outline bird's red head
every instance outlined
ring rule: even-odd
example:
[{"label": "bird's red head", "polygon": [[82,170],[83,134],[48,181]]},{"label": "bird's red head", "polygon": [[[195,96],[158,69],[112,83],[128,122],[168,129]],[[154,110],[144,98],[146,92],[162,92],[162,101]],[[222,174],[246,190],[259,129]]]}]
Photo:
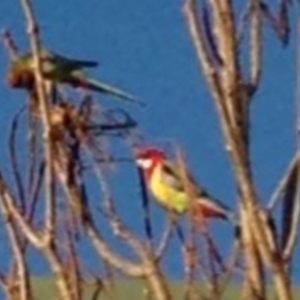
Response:
[{"label": "bird's red head", "polygon": [[25,71],[21,72],[10,72],[7,79],[9,85],[13,88],[23,88],[32,89],[34,85],[34,77],[32,73],[33,72],[28,72]]},{"label": "bird's red head", "polygon": [[160,149],[151,147],[146,147],[148,148],[141,148],[137,150],[136,155],[136,162],[139,167],[143,169],[146,175],[146,176],[151,174],[156,165],[160,163],[166,159],[166,156],[164,152]]}]

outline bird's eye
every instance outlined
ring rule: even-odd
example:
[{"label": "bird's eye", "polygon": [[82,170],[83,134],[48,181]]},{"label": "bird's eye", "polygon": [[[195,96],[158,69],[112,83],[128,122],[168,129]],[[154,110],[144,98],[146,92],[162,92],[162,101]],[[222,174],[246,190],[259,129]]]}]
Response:
[{"label": "bird's eye", "polygon": [[137,165],[142,168],[145,169],[147,169],[151,167],[152,165],[152,160],[150,159],[142,158],[138,158],[136,161]]}]

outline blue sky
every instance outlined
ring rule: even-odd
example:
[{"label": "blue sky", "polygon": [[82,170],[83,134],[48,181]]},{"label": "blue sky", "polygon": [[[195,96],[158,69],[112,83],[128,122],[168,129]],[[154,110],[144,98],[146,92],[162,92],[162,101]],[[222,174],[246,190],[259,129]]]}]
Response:
[{"label": "blue sky", "polygon": [[[184,149],[193,173],[218,198],[233,207],[236,203],[235,187],[225,151],[217,117],[205,80],[202,76],[181,10],[182,1],[171,1],[167,3],[162,0],[129,0],[122,2],[115,0],[89,0],[84,3],[79,0],[71,1],[36,1],[36,9],[39,20],[43,40],[50,49],[71,56],[99,61],[100,67],[92,73],[97,77],[114,84],[136,95],[148,105],[144,108],[125,104],[109,98],[102,99],[105,107],[122,107],[132,114],[139,122],[142,133],[151,142],[162,144],[174,141],[181,145]],[[270,30],[265,30],[266,39],[265,52],[263,60],[265,67],[260,89],[253,99],[252,115],[252,157],[259,194],[265,204],[296,148],[295,111],[295,41],[283,50]],[[0,130],[1,140],[0,163],[3,168],[7,157],[7,150],[4,145],[8,137],[8,130],[12,116],[23,104],[25,94],[21,91],[11,91],[4,80],[8,61],[6,50],[0,47],[0,72],[1,78],[0,99],[2,106],[0,113]],[[132,216],[138,210],[139,202],[136,179],[132,171],[122,170],[120,166],[111,176],[125,178],[130,173],[131,183],[123,181],[114,191],[120,210],[132,227],[136,229],[140,226]],[[0,0],[0,28],[9,28],[21,49],[28,49],[24,18],[18,1]],[[179,254],[171,250],[166,265],[168,272],[176,277],[179,273],[174,265]],[[221,245],[226,245],[228,239],[224,238],[223,229],[218,224],[220,232],[218,238]],[[162,211],[154,207],[154,218],[161,220]],[[35,268],[42,273],[42,265]],[[0,247],[0,253],[6,251]],[[138,203],[131,203],[135,198]],[[295,38],[294,31],[291,38]]]}]

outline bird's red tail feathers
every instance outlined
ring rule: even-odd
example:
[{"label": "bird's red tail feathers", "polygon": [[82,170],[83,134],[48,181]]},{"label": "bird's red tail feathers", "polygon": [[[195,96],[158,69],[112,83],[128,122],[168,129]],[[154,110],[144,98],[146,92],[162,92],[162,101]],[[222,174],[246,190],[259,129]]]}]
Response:
[{"label": "bird's red tail feathers", "polygon": [[202,218],[203,220],[211,218],[218,218],[226,220],[228,219],[228,211],[222,207],[217,204],[218,203],[209,202],[205,203],[199,202],[194,205],[193,210],[193,215],[197,218],[201,219]]}]

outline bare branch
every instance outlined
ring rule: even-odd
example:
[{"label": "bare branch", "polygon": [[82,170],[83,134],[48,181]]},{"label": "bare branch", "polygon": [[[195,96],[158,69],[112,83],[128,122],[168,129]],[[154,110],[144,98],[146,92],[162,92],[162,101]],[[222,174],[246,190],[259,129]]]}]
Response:
[{"label": "bare branch", "polygon": [[[220,70],[220,75],[219,86],[211,85],[212,91],[219,114],[227,148],[238,185],[238,189],[241,196],[242,207],[247,215],[248,222],[242,222],[242,231],[250,230],[249,235],[250,244],[245,244],[246,247],[255,244],[255,251],[248,252],[247,259],[249,259],[248,265],[253,265],[252,281],[257,283],[256,287],[257,293],[255,297],[263,297],[264,292],[262,280],[257,281],[261,276],[262,262],[271,268],[274,274],[274,279],[279,299],[291,299],[291,288],[284,268],[274,240],[274,235],[263,210],[258,206],[258,199],[252,177],[252,173],[249,152],[249,100],[251,95],[241,75],[240,65],[238,53],[238,46],[236,34],[234,9],[232,1],[228,0],[211,0],[210,3],[212,12],[214,31],[219,52],[224,64]],[[196,6],[195,1],[187,0],[186,5],[187,9],[185,10],[188,24],[195,44],[199,59],[203,66],[204,72],[210,82],[211,75],[206,70],[208,56],[201,55],[202,48],[196,46],[203,35],[202,27],[194,25],[199,23],[196,14]],[[251,257],[256,257],[260,253],[262,261],[256,259],[257,263],[251,264]],[[255,39],[259,37],[259,32],[255,32]],[[260,50],[256,50],[254,58],[257,59],[258,51]]]},{"label": "bare branch", "polygon": [[26,221],[22,215],[18,210],[15,205],[15,202],[5,182],[1,173],[0,174],[0,193],[2,197],[2,201],[5,208],[10,215],[14,218],[18,225],[22,230],[26,237],[35,247],[39,248],[43,248],[48,241],[46,239],[42,239],[39,233],[31,227],[31,225]]},{"label": "bare branch", "polygon": [[8,280],[5,284],[10,290],[10,285],[16,285],[16,294],[18,295],[18,299],[23,300],[29,300],[32,298],[31,287],[29,277],[29,272],[26,260],[25,259],[24,250],[17,228],[14,223],[13,219],[10,217],[10,213],[7,206],[3,201],[1,207],[3,217],[6,218],[6,227],[11,244],[16,265],[16,275],[13,269],[12,274],[13,277]]},{"label": "bare branch", "polygon": [[205,36],[204,31],[205,33],[204,27],[201,21],[197,15],[197,8],[195,0],[186,0],[183,9],[188,25],[188,29],[189,29],[192,40],[196,49],[196,53],[199,61],[200,62],[209,84],[210,84],[212,92],[215,98],[219,98],[222,94],[222,90],[220,82],[220,78],[209,53],[209,50],[205,42]]},{"label": "bare branch", "polygon": [[18,53],[18,48],[14,40],[13,39],[11,34],[9,30],[5,29],[2,32],[3,41],[6,48],[9,54],[11,60],[13,60],[17,57]]},{"label": "bare branch", "polygon": [[260,0],[252,0],[250,6],[250,25],[249,23],[251,49],[250,52],[250,78],[252,88],[255,89],[257,88],[260,80],[262,69],[262,49],[263,45],[262,40],[262,18],[260,6]]},{"label": "bare branch", "polygon": [[126,274],[136,277],[140,277],[144,275],[144,269],[143,265],[131,262],[116,254],[114,250],[108,246],[104,239],[96,228],[93,223],[89,222],[86,226],[86,232],[95,248],[101,257],[112,265]]},{"label": "bare branch", "polygon": [[292,159],[289,165],[285,174],[277,185],[275,190],[272,195],[268,203],[267,207],[269,211],[273,211],[279,200],[280,200],[283,193],[286,188],[287,184],[290,179],[291,175],[294,171],[299,161],[300,155],[298,151]]},{"label": "bare branch", "polygon": [[170,215],[167,219],[168,221],[166,228],[163,233],[157,248],[155,258],[156,256],[156,260],[160,260],[168,246],[168,245],[176,227],[179,225],[177,225],[178,219],[177,221],[177,216]]},{"label": "bare branch", "polygon": [[43,124],[43,137],[45,141],[45,155],[46,159],[45,176],[46,200],[46,208],[45,227],[49,235],[50,239],[54,239],[55,213],[54,181],[53,169],[52,154],[51,129],[49,119],[49,114],[47,96],[44,81],[42,74],[41,51],[41,41],[39,35],[39,30],[34,13],[34,11],[31,0],[21,0],[28,27],[28,33],[34,60],[34,72],[37,94],[39,102],[39,107]]},{"label": "bare branch", "polygon": [[12,170],[15,179],[16,185],[18,192],[18,197],[20,201],[21,206],[21,210],[24,212],[26,211],[25,196],[24,186],[20,172],[21,169],[20,169],[16,151],[16,134],[18,126],[20,115],[23,113],[24,109],[22,108],[16,115],[13,120],[12,123],[9,140],[9,151]]},{"label": "bare branch", "polygon": [[150,206],[149,197],[148,197],[146,185],[142,172],[138,167],[137,170],[139,178],[139,184],[141,192],[142,204],[143,211],[144,215],[144,224],[146,235],[147,238],[150,244],[150,247],[152,247],[153,239],[153,232],[151,222],[150,210]]}]

